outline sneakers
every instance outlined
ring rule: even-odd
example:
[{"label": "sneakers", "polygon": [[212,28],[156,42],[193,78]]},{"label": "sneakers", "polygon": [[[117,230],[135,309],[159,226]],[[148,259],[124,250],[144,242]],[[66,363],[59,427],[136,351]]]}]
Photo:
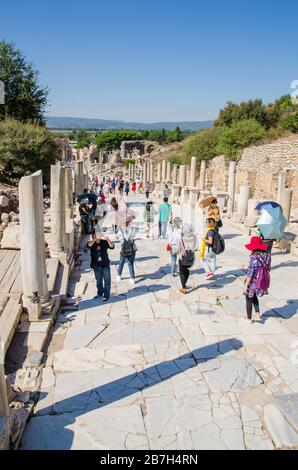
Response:
[{"label": "sneakers", "polygon": [[134,279],[130,279],[129,282],[131,286],[135,286],[135,280]]},{"label": "sneakers", "polygon": [[206,280],[212,280],[213,278],[213,273],[211,272],[206,275]]},{"label": "sneakers", "polygon": [[121,276],[117,275],[117,280],[116,278],[117,282],[117,283],[121,282],[121,278],[122,280]]},{"label": "sneakers", "polygon": [[109,298],[105,297],[104,297],[102,301],[104,302],[102,303],[104,303],[108,302],[110,298],[108,297]]}]

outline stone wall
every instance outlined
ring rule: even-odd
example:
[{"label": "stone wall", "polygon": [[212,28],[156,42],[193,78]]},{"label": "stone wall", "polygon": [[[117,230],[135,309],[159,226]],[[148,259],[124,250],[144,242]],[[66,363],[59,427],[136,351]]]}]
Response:
[{"label": "stone wall", "polygon": [[[298,208],[298,137],[291,139],[282,139],[275,143],[252,147],[245,149],[237,165],[236,186],[236,193],[239,193],[240,186],[248,183],[251,187],[251,196],[260,199],[276,199],[277,195],[278,179],[278,175],[281,170],[287,170],[287,181],[286,185],[294,190],[292,208]],[[221,190],[227,190],[229,161],[222,156],[219,156],[210,161],[208,165],[206,180],[207,188],[210,189],[214,186]]]}]

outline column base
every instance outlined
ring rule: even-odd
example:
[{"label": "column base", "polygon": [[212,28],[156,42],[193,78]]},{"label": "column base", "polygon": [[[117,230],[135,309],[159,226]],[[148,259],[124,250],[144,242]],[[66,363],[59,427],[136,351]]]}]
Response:
[{"label": "column base", "polygon": [[185,187],[182,189],[181,196],[181,203],[184,204],[189,203],[190,201],[190,189],[189,187]]},{"label": "column base", "polygon": [[199,188],[193,187],[188,191],[190,191],[189,196],[189,202],[193,204],[196,204],[198,201],[199,194],[200,192]]}]

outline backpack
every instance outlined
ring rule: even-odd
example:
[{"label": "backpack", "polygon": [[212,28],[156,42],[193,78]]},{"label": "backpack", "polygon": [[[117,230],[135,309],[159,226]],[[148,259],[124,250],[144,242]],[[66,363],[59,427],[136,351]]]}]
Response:
[{"label": "backpack", "polygon": [[[183,266],[187,268],[191,268],[193,266],[195,259],[194,251],[190,250],[185,250],[185,254],[182,257],[180,261]],[[182,239],[182,241],[184,247],[184,243]]]},{"label": "backpack", "polygon": [[258,267],[258,269],[255,287],[260,290],[264,292],[268,291],[268,289],[270,286],[270,273],[267,265],[264,263],[263,265]]},{"label": "backpack", "polygon": [[135,253],[135,249],[134,242],[133,240],[124,240],[122,246],[121,253],[120,253],[122,257],[128,258],[132,257]]},{"label": "backpack", "polygon": [[212,249],[213,253],[214,253],[217,255],[222,254],[225,250],[225,242],[222,236],[218,231],[214,231]]}]

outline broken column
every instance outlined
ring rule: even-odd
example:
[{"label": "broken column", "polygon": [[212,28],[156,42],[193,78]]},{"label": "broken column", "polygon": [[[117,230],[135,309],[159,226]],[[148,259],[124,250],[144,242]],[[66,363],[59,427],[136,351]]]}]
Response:
[{"label": "broken column", "polygon": [[282,192],[286,187],[287,176],[287,172],[288,171],[284,170],[280,172],[278,176],[278,186],[277,197],[277,201],[280,205],[281,203],[281,196]]},{"label": "broken column", "polygon": [[168,161],[164,160],[162,162],[162,183],[165,183],[167,179],[167,162]]},{"label": "broken column", "polygon": [[248,210],[248,203],[250,192],[250,186],[246,185],[242,185],[240,188],[240,192],[238,204],[238,213],[241,217],[241,218],[243,222],[246,216],[247,216]]},{"label": "broken column", "polygon": [[192,157],[191,159],[190,176],[189,182],[190,190],[190,203],[195,203],[197,202],[200,190],[196,186],[196,169],[197,161],[196,157]]},{"label": "broken column", "polygon": [[76,161],[75,164],[75,193],[77,196],[83,193],[84,186],[83,175],[83,168],[84,162],[82,161]]},{"label": "broken column", "polygon": [[47,279],[45,251],[44,222],[43,197],[43,191],[42,172],[38,171],[32,175],[21,178],[19,185],[19,203],[21,238],[21,261],[22,271],[23,303],[24,307],[28,312],[30,321],[39,320],[41,313],[41,306],[48,304],[49,298]]},{"label": "broken column", "polygon": [[150,176],[149,181],[152,185],[154,182],[154,165],[152,161],[150,163]]},{"label": "broken column", "polygon": [[173,165],[172,176],[172,180],[173,184],[177,185],[175,184],[177,184],[177,180],[178,166],[179,165],[175,164]]},{"label": "broken column", "polygon": [[186,186],[186,167],[185,165],[181,165],[180,168],[180,173],[179,177],[180,181],[180,185],[182,189]]},{"label": "broken column", "polygon": [[289,188],[286,188],[281,191],[280,203],[282,207],[284,216],[288,222],[290,221],[291,207],[292,202],[293,190]]},{"label": "broken column", "polygon": [[143,164],[143,181],[145,185],[147,181],[147,165],[146,160]]},{"label": "broken column", "polygon": [[58,256],[66,252],[66,216],[65,212],[66,208],[65,197],[65,178],[66,168],[57,165],[57,166],[52,165],[51,168],[51,252],[52,256]]},{"label": "broken column", "polygon": [[202,191],[206,190],[205,189],[206,170],[206,161],[204,160],[201,161],[200,172],[200,188],[198,188]]},{"label": "broken column", "polygon": [[235,197],[235,193],[236,173],[236,162],[230,162],[229,169],[228,191],[229,198],[228,201],[228,216],[232,215],[234,211]]},{"label": "broken column", "polygon": [[166,179],[167,182],[171,182],[171,162],[168,161],[167,164]]},{"label": "broken column", "polygon": [[160,161],[157,165],[157,183],[161,183],[162,166],[161,162]]}]

